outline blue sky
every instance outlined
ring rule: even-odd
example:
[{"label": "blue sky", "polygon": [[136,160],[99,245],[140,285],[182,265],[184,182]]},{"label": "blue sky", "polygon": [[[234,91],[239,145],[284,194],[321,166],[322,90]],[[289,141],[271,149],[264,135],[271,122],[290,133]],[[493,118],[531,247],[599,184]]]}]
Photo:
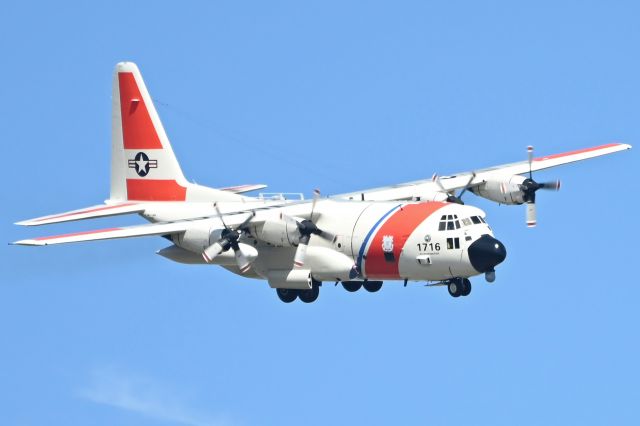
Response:
[{"label": "blue sky", "polygon": [[[265,283],[240,278],[213,267],[187,267],[154,255],[167,241],[155,238],[39,248],[0,246],[0,349],[0,408],[4,424],[182,425],[481,424],[638,424],[639,375],[637,248],[636,150],[538,174],[539,179],[561,178],[564,190],[538,196],[539,227],[526,229],[523,207],[499,207],[469,194],[466,201],[484,209],[498,237],[507,245],[508,256],[492,286],[476,277],[471,297],[453,300],[444,289],[389,283],[378,294],[354,293],[326,285],[317,304],[282,304]],[[406,181],[524,159],[529,143],[542,155],[622,140],[637,146],[640,139],[640,35],[638,2],[461,2],[282,2],[10,2],[0,15],[1,80],[0,129],[4,157],[1,226],[5,242],[33,236],[140,222],[136,217],[26,229],[11,224],[18,220],[96,204],[108,197],[111,73],[116,61],[138,62],[187,178],[212,186],[267,182],[272,190],[335,193]]]}]

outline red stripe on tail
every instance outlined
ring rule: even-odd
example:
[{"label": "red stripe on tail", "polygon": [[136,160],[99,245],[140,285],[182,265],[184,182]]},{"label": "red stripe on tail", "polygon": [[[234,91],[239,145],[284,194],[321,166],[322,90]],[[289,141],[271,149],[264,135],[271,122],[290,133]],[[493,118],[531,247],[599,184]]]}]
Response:
[{"label": "red stripe on tail", "polygon": [[128,200],[148,201],[186,201],[186,188],[180,185],[174,180],[135,179],[126,179],[127,189],[127,196]]},{"label": "red stripe on tail", "polygon": [[125,149],[162,149],[162,145],[152,121],[135,79],[134,74],[130,72],[118,72],[123,137]]}]

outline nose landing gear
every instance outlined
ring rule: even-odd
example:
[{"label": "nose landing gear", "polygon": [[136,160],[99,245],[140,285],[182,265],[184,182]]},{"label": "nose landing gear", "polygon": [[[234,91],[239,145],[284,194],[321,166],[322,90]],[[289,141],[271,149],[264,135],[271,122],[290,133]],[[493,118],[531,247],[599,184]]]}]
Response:
[{"label": "nose landing gear", "polygon": [[449,294],[453,297],[468,296],[471,291],[471,284],[469,279],[465,278],[456,278],[449,280],[447,286]]}]

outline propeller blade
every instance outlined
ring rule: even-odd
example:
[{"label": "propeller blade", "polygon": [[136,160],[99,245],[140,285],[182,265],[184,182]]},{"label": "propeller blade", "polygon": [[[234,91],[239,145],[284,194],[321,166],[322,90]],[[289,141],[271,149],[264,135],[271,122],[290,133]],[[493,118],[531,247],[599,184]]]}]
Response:
[{"label": "propeller blade", "polygon": [[532,179],[532,171],[533,151],[533,146],[529,145],[527,148],[528,156],[529,174],[529,178]]},{"label": "propeller blade", "polygon": [[234,229],[241,230],[246,227],[249,223],[255,216],[256,215],[255,211],[251,210],[250,215],[238,226]]},{"label": "propeller blade", "polygon": [[313,198],[310,216],[310,220],[313,221],[313,217],[316,205],[317,202],[320,197],[320,193],[319,189],[314,189],[313,194]]},{"label": "propeller blade", "polygon": [[432,176],[432,182],[436,183],[442,192],[447,192],[442,183],[437,173],[434,173]]},{"label": "propeller blade", "polygon": [[548,190],[552,190],[556,191],[560,190],[561,183],[559,180],[555,180],[557,181],[543,182],[538,184],[540,189]]},{"label": "propeller blade", "polygon": [[216,211],[217,215],[220,219],[225,229],[229,229],[225,222],[217,204],[218,203],[214,203],[214,207]]},{"label": "propeller blade", "polygon": [[537,215],[535,202],[527,202],[526,205],[526,223],[528,227],[535,227],[537,223],[536,217]]},{"label": "propeller blade", "polygon": [[467,191],[470,185],[475,178],[476,177],[476,173],[474,172],[472,172],[471,176],[467,183],[464,187],[460,193],[457,197],[457,198],[461,200],[462,195]]},{"label": "propeller blade", "polygon": [[234,249],[234,256],[238,267],[241,273],[245,273],[246,272],[250,269],[251,263],[247,258],[243,252],[241,248]]},{"label": "propeller blade", "polygon": [[464,203],[459,197],[455,196],[455,193],[451,191],[445,189],[445,188],[436,172],[432,176],[432,182],[436,183],[437,185],[440,189],[440,191],[447,195],[446,201],[449,202],[453,203],[464,204]]},{"label": "propeller blade", "polygon": [[297,248],[295,253],[294,260],[294,266],[296,267],[300,267],[304,266],[304,262],[306,255],[308,245],[300,243]]},{"label": "propeller blade", "polygon": [[295,253],[294,260],[294,266],[299,267],[303,267],[305,259],[309,241],[311,236],[307,235],[302,235]]},{"label": "propeller blade", "polygon": [[228,243],[228,241],[224,238],[207,247],[203,252],[202,255],[204,259],[207,263],[211,262],[224,250],[225,242]]},{"label": "propeller blade", "polygon": [[336,235],[330,232],[326,231],[320,230],[318,234],[317,235],[322,238],[326,240],[334,243],[337,237]]}]

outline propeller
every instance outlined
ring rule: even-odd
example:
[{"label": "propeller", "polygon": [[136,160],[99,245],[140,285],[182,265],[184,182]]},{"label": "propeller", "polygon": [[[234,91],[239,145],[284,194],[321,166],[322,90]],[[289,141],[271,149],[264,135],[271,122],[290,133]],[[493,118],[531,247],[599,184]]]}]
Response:
[{"label": "propeller", "polygon": [[229,227],[225,222],[217,204],[214,205],[217,215],[220,219],[224,227],[220,237],[217,241],[205,249],[202,254],[203,257],[207,263],[211,262],[220,254],[230,249],[234,250],[234,256],[238,267],[241,273],[247,272],[250,267],[251,262],[243,252],[238,242],[241,234],[255,215],[255,211],[252,211],[249,216],[239,225],[234,228]]},{"label": "propeller", "polygon": [[461,191],[457,196],[453,192],[453,194],[444,188],[439,176],[435,172],[432,177],[432,181],[438,185],[442,192],[446,193],[448,195],[446,199],[447,202],[455,203],[459,204],[464,205],[464,203],[461,197],[465,192],[469,189],[472,182],[476,177],[476,173],[473,171],[468,181],[465,185]]},{"label": "propeller", "polygon": [[281,218],[291,225],[297,227],[298,232],[300,235],[297,249],[294,258],[294,266],[299,267],[303,267],[309,242],[311,235],[316,235],[328,241],[334,242],[336,238],[335,234],[319,229],[313,220],[316,205],[320,195],[320,191],[315,189],[311,209],[310,218],[299,221],[285,214],[281,214]]},{"label": "propeller", "polygon": [[527,146],[529,170],[529,178],[525,179],[523,183],[519,186],[523,193],[523,198],[526,205],[526,223],[528,227],[535,227],[537,223],[537,213],[535,201],[536,197],[536,192],[541,189],[544,190],[550,190],[559,191],[561,184],[559,180],[546,182],[537,182],[533,179],[532,174],[533,148],[532,146]]}]

